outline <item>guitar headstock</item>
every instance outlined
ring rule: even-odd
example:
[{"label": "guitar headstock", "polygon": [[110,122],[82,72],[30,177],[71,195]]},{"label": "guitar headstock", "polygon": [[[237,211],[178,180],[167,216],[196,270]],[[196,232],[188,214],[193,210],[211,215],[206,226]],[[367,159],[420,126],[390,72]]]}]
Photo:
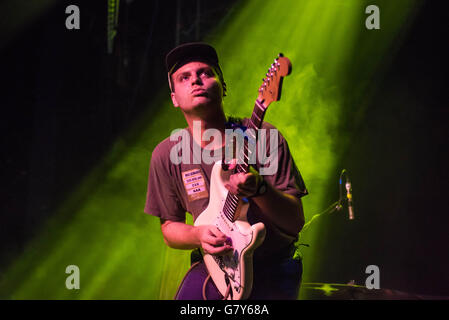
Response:
[{"label": "guitar headstock", "polygon": [[259,91],[258,100],[263,103],[264,107],[268,107],[271,102],[280,100],[282,85],[283,78],[291,73],[292,67],[290,60],[286,57],[285,57],[280,53],[271,66],[268,71],[265,78],[263,80],[263,84],[260,86]]}]

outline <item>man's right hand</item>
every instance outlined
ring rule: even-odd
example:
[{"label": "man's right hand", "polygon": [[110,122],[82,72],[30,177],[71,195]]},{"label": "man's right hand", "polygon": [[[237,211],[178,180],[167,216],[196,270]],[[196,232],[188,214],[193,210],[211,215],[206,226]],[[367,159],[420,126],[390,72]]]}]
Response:
[{"label": "man's right hand", "polygon": [[233,249],[229,238],[224,234],[216,227],[212,225],[206,225],[202,226],[197,226],[198,238],[200,242],[201,246],[205,253],[216,255],[223,255],[229,253]]},{"label": "man's right hand", "polygon": [[223,255],[228,253],[233,249],[232,246],[231,239],[226,237],[217,227],[210,225],[193,226],[184,223],[161,219],[161,228],[164,238],[164,240],[169,247],[177,249],[189,249],[202,248],[205,253],[216,255]]}]

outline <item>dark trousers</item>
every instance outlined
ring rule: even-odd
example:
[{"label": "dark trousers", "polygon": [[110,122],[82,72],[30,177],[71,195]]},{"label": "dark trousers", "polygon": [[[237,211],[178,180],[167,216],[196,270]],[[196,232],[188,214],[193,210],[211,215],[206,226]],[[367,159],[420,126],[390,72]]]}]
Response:
[{"label": "dark trousers", "polygon": [[[274,261],[268,259],[264,261],[254,261],[253,280],[253,288],[249,300],[295,300],[298,298],[302,272],[302,261],[290,257]],[[190,269],[185,276],[178,289],[175,300],[203,300],[203,285],[208,276],[208,271],[202,259],[197,259],[193,258],[193,263]],[[212,280],[213,279],[209,279],[206,285],[205,292],[207,300],[221,300],[223,297],[219,292]]]}]

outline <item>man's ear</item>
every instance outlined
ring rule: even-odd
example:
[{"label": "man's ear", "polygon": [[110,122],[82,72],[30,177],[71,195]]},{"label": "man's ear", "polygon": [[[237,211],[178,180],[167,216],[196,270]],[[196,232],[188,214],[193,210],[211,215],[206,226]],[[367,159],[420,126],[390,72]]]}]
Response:
[{"label": "man's ear", "polygon": [[172,102],[174,106],[175,107],[179,107],[179,105],[176,99],[175,94],[174,92],[171,92],[171,96]]}]

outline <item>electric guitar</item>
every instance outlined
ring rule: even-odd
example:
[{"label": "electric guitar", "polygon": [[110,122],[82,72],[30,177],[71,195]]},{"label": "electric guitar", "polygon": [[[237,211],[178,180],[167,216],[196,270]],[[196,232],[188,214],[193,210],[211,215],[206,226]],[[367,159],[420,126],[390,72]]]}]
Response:
[{"label": "electric guitar", "polygon": [[[194,225],[214,225],[229,238],[233,248],[233,252],[220,256],[213,255],[203,252],[204,261],[210,275],[216,286],[225,299],[234,300],[247,299],[251,293],[253,281],[253,251],[262,244],[265,238],[266,230],[264,224],[260,222],[253,225],[248,224],[247,215],[249,203],[232,194],[224,187],[232,173],[231,170],[223,170],[221,161],[214,163],[211,175],[209,205],[197,218]],[[247,131],[249,135],[261,128],[262,123],[266,110],[271,103],[280,99],[283,77],[290,75],[292,66],[289,60],[280,53],[269,69],[260,87],[259,92],[251,118],[249,122]],[[243,159],[239,159],[235,171],[247,173],[249,169],[248,160],[248,145],[245,138]],[[252,136],[253,141],[256,141],[256,137]]]}]

